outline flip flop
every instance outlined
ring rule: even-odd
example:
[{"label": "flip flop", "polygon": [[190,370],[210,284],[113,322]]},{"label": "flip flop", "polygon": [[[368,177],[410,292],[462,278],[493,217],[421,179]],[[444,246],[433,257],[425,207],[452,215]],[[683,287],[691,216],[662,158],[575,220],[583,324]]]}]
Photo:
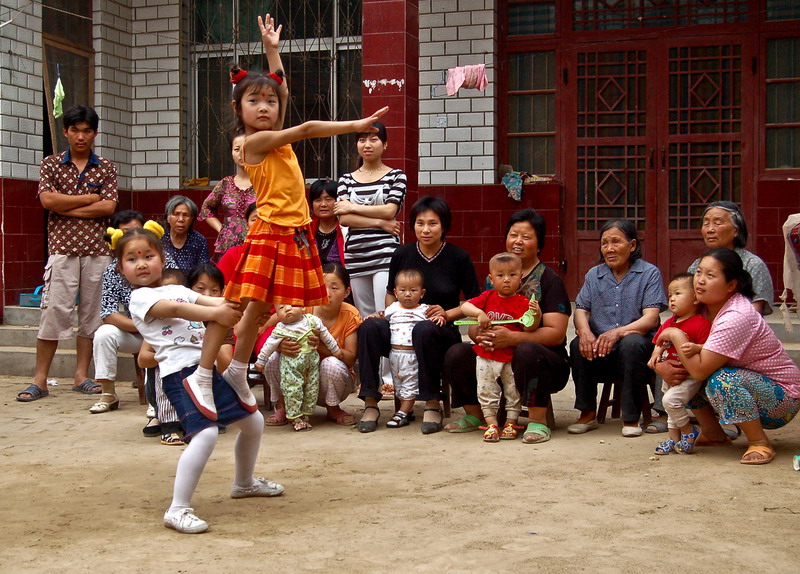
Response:
[{"label": "flip flop", "polygon": [[275,409],[274,413],[268,416],[265,421],[265,426],[282,426],[287,425],[289,421],[286,417],[286,409]]},{"label": "flip flop", "polygon": [[95,394],[99,394],[102,392],[102,388],[100,384],[95,382],[90,379],[85,379],[82,383],[71,388],[72,391],[90,395]]},{"label": "flip flop", "polygon": [[[761,465],[770,463],[776,457],[776,452],[771,447],[762,445],[748,445],[748,448],[740,460],[740,463],[746,465]],[[752,460],[748,460],[744,458],[749,454],[753,454],[754,453],[763,456],[764,458]]]},{"label": "flip flop", "polygon": [[[31,384],[25,389],[16,395],[16,400],[20,402],[30,402],[38,400],[45,397],[49,396],[49,390],[43,390],[35,384]],[[23,394],[27,394],[31,396],[28,397],[22,397]]]},{"label": "flip flop", "polygon": [[335,422],[336,424],[346,426],[350,426],[354,425],[356,421],[354,416],[346,411],[342,411],[339,415],[335,417],[327,416],[327,419]]},{"label": "flip flop", "polygon": [[535,444],[549,441],[551,437],[551,430],[546,425],[535,422],[529,422],[523,435],[522,442],[525,444]]},{"label": "flip flop", "polygon": [[663,433],[668,431],[667,424],[662,420],[654,420],[650,423],[649,423],[645,429],[645,433],[652,434]]},{"label": "flip flop", "polygon": [[447,429],[447,432],[452,433],[463,433],[476,431],[480,430],[481,421],[473,415],[468,414],[463,417],[454,421],[449,424],[455,424],[458,428]]}]

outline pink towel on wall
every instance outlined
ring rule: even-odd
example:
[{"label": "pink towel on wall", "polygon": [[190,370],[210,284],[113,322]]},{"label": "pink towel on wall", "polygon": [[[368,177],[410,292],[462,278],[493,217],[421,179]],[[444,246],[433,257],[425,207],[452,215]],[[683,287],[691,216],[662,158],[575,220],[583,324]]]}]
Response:
[{"label": "pink towel on wall", "polygon": [[488,85],[488,82],[485,71],[485,64],[479,64],[477,65],[461,66],[454,68],[448,70],[448,78],[446,86],[448,95],[451,96],[457,93],[458,89],[462,88],[473,89],[484,91]]}]

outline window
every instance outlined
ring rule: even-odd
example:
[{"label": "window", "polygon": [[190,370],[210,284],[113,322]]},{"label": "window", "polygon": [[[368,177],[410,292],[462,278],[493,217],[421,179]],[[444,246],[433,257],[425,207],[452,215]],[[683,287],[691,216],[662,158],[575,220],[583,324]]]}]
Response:
[{"label": "window", "polygon": [[[727,24],[747,21],[749,0],[682,0],[678,1],[650,0],[573,0],[573,29],[577,31],[600,30],[631,29],[659,26]],[[783,0],[789,2],[793,0]]]},{"label": "window", "polygon": [[532,34],[551,34],[555,32],[555,1],[518,1],[510,0],[508,7],[508,33],[512,36]]},{"label": "window", "polygon": [[[267,66],[256,17],[268,13],[275,14],[276,22],[282,26],[281,56],[289,83],[290,95],[285,126],[292,126],[311,119],[342,120],[360,118],[361,100],[361,2],[354,0],[284,0],[280,2],[260,0],[234,0],[230,2],[218,2],[214,0],[193,0],[191,57],[193,82],[190,102],[192,111],[189,128],[191,152],[194,164],[189,167],[198,177],[208,176],[215,181],[234,172],[228,137],[233,120],[229,71],[234,64],[251,71],[267,71]],[[294,146],[304,176],[308,179],[327,176],[335,177],[350,167],[354,147],[345,136],[323,140],[306,140]]]},{"label": "window", "polygon": [[539,175],[555,173],[555,51],[516,53],[509,54],[507,107],[508,119],[508,163],[517,171],[523,171]]},{"label": "window", "polygon": [[795,0],[767,0],[766,5],[766,20],[777,20],[800,19],[800,4]]},{"label": "window", "polygon": [[800,168],[800,38],[784,38],[768,40],[767,45],[766,112],[766,168],[773,169]]}]

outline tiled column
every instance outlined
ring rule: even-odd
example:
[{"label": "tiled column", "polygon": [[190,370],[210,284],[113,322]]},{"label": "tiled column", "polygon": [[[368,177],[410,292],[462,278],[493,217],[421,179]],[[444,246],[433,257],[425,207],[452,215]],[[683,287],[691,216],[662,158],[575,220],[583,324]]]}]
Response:
[{"label": "tiled column", "polygon": [[404,170],[408,176],[409,201],[416,198],[418,166],[418,116],[419,112],[418,89],[419,40],[418,35],[418,0],[363,0],[362,110],[366,114],[388,105],[390,110],[384,119],[388,132],[389,146],[384,158],[387,164]]}]

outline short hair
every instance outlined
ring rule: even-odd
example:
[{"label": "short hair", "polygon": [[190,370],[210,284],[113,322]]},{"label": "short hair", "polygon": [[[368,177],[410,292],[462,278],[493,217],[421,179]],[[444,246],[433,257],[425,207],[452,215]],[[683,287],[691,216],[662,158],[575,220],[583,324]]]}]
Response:
[{"label": "short hair", "polygon": [[537,238],[538,254],[543,250],[545,244],[546,230],[546,223],[543,216],[531,208],[526,208],[516,212],[509,218],[505,234],[507,238],[510,229],[517,223],[524,222],[528,222],[533,228]]},{"label": "short hair", "polygon": [[326,193],[334,199],[337,198],[338,182],[326,177],[324,178],[318,179],[311,184],[309,195],[309,204],[320,198],[323,193]]},{"label": "short hair", "polygon": [[733,242],[735,248],[745,248],[748,237],[748,232],[745,220],[740,208],[736,203],[729,201],[716,201],[707,205],[703,212],[702,217],[704,217],[709,210],[713,208],[720,208],[730,213],[732,223],[737,231],[735,236]]},{"label": "short hair", "polygon": [[[641,259],[643,255],[636,225],[630,220],[619,218],[612,218],[605,223],[600,230],[599,238],[602,239],[603,234],[607,231],[613,228],[617,228],[621,231],[628,241],[636,241],[636,245],[629,258],[632,263],[639,259]],[[602,250],[600,253],[600,261],[603,261]]]},{"label": "short hair", "polygon": [[143,226],[146,220],[144,216],[141,212],[134,210],[123,210],[115,213],[111,216],[110,222],[110,226],[115,229],[118,229],[120,225],[123,225],[135,220],[139,222]]},{"label": "short hair", "polygon": [[191,230],[199,212],[197,205],[189,198],[183,195],[175,195],[168,200],[165,206],[165,213],[164,217],[168,226],[169,221],[169,216],[172,215],[177,207],[182,204],[186,205],[189,210],[192,221],[189,228]]},{"label": "short hair", "polygon": [[737,288],[736,292],[740,293],[751,300],[755,297],[751,274],[745,269],[741,258],[737,252],[727,248],[714,248],[703,253],[701,260],[706,257],[711,257],[717,260],[721,266],[727,282],[736,280],[737,284]]},{"label": "short hair", "polygon": [[420,286],[424,288],[424,277],[421,271],[415,268],[406,268],[397,272],[395,276],[395,286],[399,278],[403,277],[409,280],[415,280],[419,282]]},{"label": "short hair", "polygon": [[452,222],[452,214],[448,204],[442,197],[427,196],[423,196],[412,205],[409,216],[409,224],[412,231],[414,231],[415,221],[420,214],[426,211],[432,211],[439,217],[442,227],[442,239],[444,239],[451,228]]},{"label": "short hair", "polygon": [[87,106],[75,105],[66,110],[62,117],[63,128],[66,129],[79,123],[85,122],[88,123],[94,132],[98,132],[99,122],[99,117],[95,110]]},{"label": "short hair", "polygon": [[686,272],[680,272],[673,275],[670,279],[668,284],[677,281],[688,280],[693,283],[694,274]]},{"label": "short hair", "polygon": [[255,202],[251,202],[247,207],[245,211],[245,220],[249,219],[251,214],[257,209],[257,203]]},{"label": "short hair", "polygon": [[332,274],[341,280],[343,284],[346,288],[350,288],[351,284],[349,272],[340,263],[334,262],[327,262],[321,266],[323,274]]},{"label": "short hair", "polygon": [[213,281],[218,284],[220,290],[223,290],[225,286],[225,280],[223,274],[215,264],[209,262],[207,263],[201,263],[192,268],[186,277],[185,284],[190,289],[198,282],[202,275],[207,275],[211,281]]},{"label": "short hair", "polygon": [[174,284],[180,285],[184,285],[185,281],[185,277],[182,271],[178,269],[170,268],[166,268],[162,270],[162,283],[169,281]]},{"label": "short hair", "polygon": [[514,264],[522,268],[522,262],[521,258],[517,255],[509,252],[503,252],[495,255],[491,258],[489,264],[491,270],[492,265],[505,264]]}]

